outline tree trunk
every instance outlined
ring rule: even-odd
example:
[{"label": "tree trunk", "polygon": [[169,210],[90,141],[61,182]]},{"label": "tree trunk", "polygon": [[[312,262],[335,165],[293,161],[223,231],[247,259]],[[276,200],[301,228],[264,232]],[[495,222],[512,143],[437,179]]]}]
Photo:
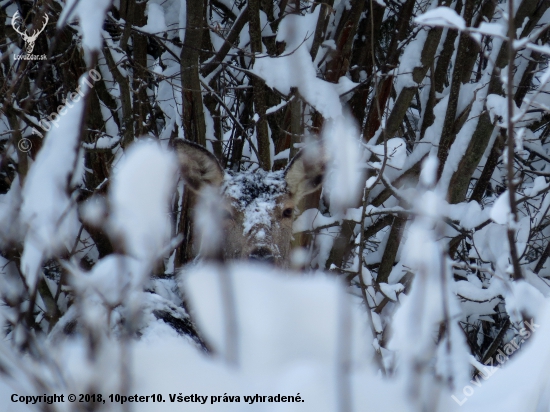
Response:
[{"label": "tree trunk", "polygon": [[200,50],[197,46],[202,44],[203,36],[203,31],[206,26],[204,19],[205,0],[187,0],[187,14],[185,36],[180,57],[181,65],[183,112],[182,120],[186,139],[196,143],[202,146],[206,146],[206,128],[204,116],[202,93],[199,75],[199,60]]},{"label": "tree trunk", "polygon": [[[266,117],[266,94],[264,81],[256,77],[252,77],[251,82],[253,89],[254,111],[257,118],[255,121],[256,125],[256,133],[259,159],[258,160],[261,168],[267,170],[271,170],[270,140],[268,130],[268,125]],[[249,30],[251,46],[251,50],[254,55],[262,53],[262,45],[260,15],[260,0],[249,0]],[[251,64],[253,65],[256,57],[252,55]]]}]

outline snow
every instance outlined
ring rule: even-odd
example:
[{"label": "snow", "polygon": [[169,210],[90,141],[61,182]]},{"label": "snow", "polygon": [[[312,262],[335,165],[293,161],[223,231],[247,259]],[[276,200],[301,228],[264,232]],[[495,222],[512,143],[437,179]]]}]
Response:
[{"label": "snow", "polygon": [[338,214],[329,217],[322,215],[318,209],[309,209],[303,212],[295,221],[293,225],[293,232],[296,233],[306,231],[312,231],[323,227],[334,226],[342,221],[343,219],[357,222],[361,222],[362,208],[351,208],[353,209],[348,209],[344,215]]},{"label": "snow", "polygon": [[125,291],[130,287],[136,289],[141,286],[140,279],[141,270],[139,260],[134,259],[119,255],[110,255],[98,261],[90,273],[85,274],[81,273],[77,270],[72,270],[75,277],[72,282],[78,290],[85,293],[89,296],[95,294],[99,295],[106,304],[114,307],[120,304],[120,298],[125,295]]},{"label": "snow", "polygon": [[273,161],[280,160],[278,159],[283,159],[288,160],[290,153],[290,149],[286,149],[278,153],[273,157]]},{"label": "snow", "polygon": [[525,194],[532,197],[536,196],[543,191],[544,191],[550,187],[550,184],[546,182],[546,178],[542,176],[537,176],[539,177],[536,177],[531,188],[525,190]]},{"label": "snow", "polygon": [[97,227],[101,227],[107,215],[107,207],[105,199],[101,196],[95,195],[86,200],[80,207],[80,213],[83,220]]},{"label": "snow", "polygon": [[[468,114],[468,118],[456,136],[455,140],[452,145],[440,180],[438,186],[442,192],[447,192],[452,176],[458,169],[460,162],[467,150],[473,135],[477,128],[480,116],[486,108],[486,97],[492,69],[489,64],[479,83],[480,86],[475,94],[475,98]],[[494,45],[491,54],[490,62],[494,60],[502,44],[502,42],[495,38],[493,45]],[[441,118],[438,115],[436,122],[440,125],[438,127],[443,127],[444,114]]]},{"label": "snow", "polygon": [[90,64],[90,52],[101,50],[103,43],[102,29],[106,13],[111,5],[111,0],[80,1],[76,0],[67,0],[63,8],[63,10],[58,20],[57,27],[59,30],[68,23],[77,18],[82,31],[82,41],[86,54],[88,62]]},{"label": "snow", "polygon": [[[96,344],[99,357],[92,359],[82,338],[70,339],[52,344],[48,349],[53,361],[62,363],[66,385],[54,393],[78,393],[92,390],[105,394],[120,391],[122,379],[126,372],[132,376],[129,391],[141,394],[161,393],[165,402],[162,408],[168,411],[181,409],[182,403],[170,401],[170,396],[200,395],[203,401],[185,403],[185,410],[219,410],[227,411],[249,409],[252,402],[244,400],[244,396],[267,395],[300,396],[303,402],[295,403],[255,402],[252,408],[257,411],[298,410],[334,411],[340,394],[333,378],[349,379],[351,399],[355,410],[359,410],[367,398],[370,405],[383,406],[402,411],[404,406],[401,386],[379,379],[369,361],[373,354],[371,337],[357,301],[346,292],[343,284],[333,277],[320,274],[308,277],[288,276],[276,271],[245,264],[226,266],[235,294],[235,310],[238,314],[238,365],[228,364],[224,356],[224,327],[225,315],[220,299],[220,274],[217,266],[197,266],[182,275],[182,282],[199,323],[204,329],[217,355],[207,356],[176,334],[161,321],[143,329],[140,340],[120,340],[105,334]],[[122,286],[114,279],[109,279],[109,273],[116,273],[118,264],[133,265],[121,257],[110,257],[90,275],[78,275],[81,288],[115,294]],[[20,367],[14,369],[14,376],[32,394],[33,383],[23,380]],[[341,319],[347,320],[346,352],[342,353]],[[132,403],[133,410],[151,411],[151,398],[148,402]],[[344,362],[351,362],[355,367],[342,376],[339,371]],[[223,395],[240,396],[239,402],[222,402]],[[47,365],[35,365],[35,373],[47,373]],[[0,392],[14,393],[3,386],[5,380],[0,380]],[[11,365],[16,357],[6,359],[3,365]],[[33,366],[27,357],[17,361]],[[388,393],[398,394],[387,402]],[[213,396],[219,396],[219,402],[213,402]],[[19,387],[14,391],[27,394]]]},{"label": "snow", "polygon": [[168,234],[170,230],[168,211],[169,203],[175,180],[177,165],[175,157],[172,153],[163,149],[155,142],[151,140],[143,140],[132,145],[114,171],[113,181],[109,193],[109,203],[111,211],[109,218],[109,232],[114,239],[118,239],[129,254],[148,263],[157,258],[167,244]]},{"label": "snow", "polygon": [[345,216],[345,219],[359,223],[361,222],[361,221],[363,210],[362,206],[361,208],[353,208],[347,209]]},{"label": "snow", "polygon": [[492,23],[490,22],[481,22],[480,26],[476,29],[472,29],[472,31],[480,33],[487,36],[491,36],[505,38],[507,34],[507,27],[499,22]]},{"label": "snow", "polygon": [[[194,309],[197,323],[217,353],[227,354],[227,337],[225,331],[229,311],[234,311],[238,324],[234,331],[237,342],[239,369],[263,375],[267,369],[276,373],[299,363],[318,363],[329,368],[333,367],[334,356],[337,352],[341,305],[346,305],[351,324],[351,349],[350,358],[359,365],[365,364],[368,345],[362,340],[367,332],[365,326],[360,323],[361,316],[358,308],[350,305],[349,299],[338,279],[320,273],[312,278],[296,276],[280,276],[273,270],[261,266],[239,264],[227,266],[223,269],[201,265],[182,275],[182,284],[190,299],[190,304]],[[221,281],[221,276],[227,277],[233,296],[234,308],[224,307],[223,288],[225,283]]]},{"label": "snow", "polygon": [[459,222],[461,227],[468,230],[471,230],[478,226],[489,219],[486,209],[482,209],[480,205],[475,201],[471,201],[466,203],[450,204],[447,207],[447,214],[450,219]]},{"label": "snow", "polygon": [[495,202],[490,212],[490,216],[492,220],[499,224],[506,224],[509,222],[511,212],[509,196],[509,191],[504,191]]},{"label": "snow", "polygon": [[185,33],[187,22],[187,12],[186,5],[187,7],[187,2],[183,1],[179,1],[180,5],[179,10],[179,15],[178,28],[179,28],[178,32],[180,40],[183,45],[185,38]]},{"label": "snow", "polygon": [[339,78],[338,83],[336,86],[336,92],[341,96],[347,93],[351,90],[359,85],[359,83],[356,83],[344,76],[343,76]]},{"label": "snow", "polygon": [[263,10],[260,10],[260,24],[262,37],[265,37],[274,36],[275,34],[272,30],[267,16]]},{"label": "snow", "polygon": [[319,15],[320,7],[317,7],[313,13],[309,13],[303,16],[296,14],[287,14],[281,21],[278,27],[276,41],[286,43],[286,53],[290,52],[305,44],[308,51],[309,51],[313,42],[313,35],[314,35]]},{"label": "snow", "polygon": [[[487,96],[486,104],[490,114],[491,122],[495,124],[495,120],[497,121],[497,125],[502,128],[508,128],[508,113],[507,100],[505,97],[493,94]],[[514,116],[517,114],[518,110],[514,102]]]},{"label": "snow", "polygon": [[479,286],[474,285],[471,281],[458,281],[454,283],[454,292],[459,296],[468,300],[473,301],[479,302],[490,301],[494,299],[503,294],[505,289],[502,286],[500,282],[496,281],[491,283],[491,287],[484,289]]},{"label": "snow", "polygon": [[83,147],[86,149],[108,149],[112,148],[120,141],[120,137],[102,136],[97,139],[96,142],[92,143],[83,143]]},{"label": "snow", "polygon": [[540,318],[541,310],[545,307],[546,301],[544,295],[532,285],[524,281],[518,281],[510,284],[506,294],[505,293],[506,310],[509,315],[512,322],[522,322],[524,317],[531,318]]},{"label": "snow", "polygon": [[[80,226],[76,214],[76,206],[69,196],[67,184],[77,162],[80,124],[82,118],[84,106],[84,98],[80,98],[70,109],[70,115],[58,116],[56,124],[52,120],[52,127],[45,137],[42,148],[38,154],[28,173],[22,191],[21,221],[26,224],[25,247],[21,260],[22,269],[29,287],[34,288],[39,275],[42,260],[61,248],[70,249]],[[87,92],[87,86],[81,82],[83,94]]]},{"label": "snow", "polygon": [[498,275],[508,279],[507,271],[509,264],[509,244],[507,240],[507,229],[505,225],[499,224],[490,224],[475,232],[473,236],[475,251],[471,251],[472,255],[479,258],[484,261],[491,262],[495,265],[495,269]]},{"label": "snow", "polygon": [[139,28],[139,30],[152,34],[157,34],[163,32],[167,30],[164,11],[160,5],[153,3],[148,3],[146,11],[147,19],[147,24],[144,26]]},{"label": "snow", "polygon": [[315,249],[318,251],[316,256],[312,260],[311,265],[312,267],[325,268],[329,255],[334,243],[334,240],[340,231],[340,227],[328,227],[330,228],[321,229],[319,233],[315,239]]},{"label": "snow", "polygon": [[166,32],[168,38],[173,38],[179,36],[179,32],[178,28],[184,28],[185,24],[180,26],[180,12],[182,8],[184,14],[186,3],[179,0],[150,0],[147,4],[153,4],[160,5],[162,8],[165,24],[167,29]]},{"label": "snow", "polygon": [[[181,87],[181,81],[176,81],[170,78],[179,74],[180,69],[179,64],[175,61],[169,58],[168,52],[163,55],[163,60],[166,64],[166,68],[161,73],[164,79],[160,81],[159,85],[156,91],[156,98],[163,112],[168,119],[168,121],[165,130],[168,139],[175,125],[181,125],[182,101],[182,95],[174,90],[175,86]],[[174,87],[174,82],[176,83]]]},{"label": "snow", "polygon": [[[436,370],[440,377],[451,376],[458,380],[467,379],[469,371],[465,364],[468,354],[463,332],[456,322],[449,322],[450,328],[444,339],[449,339],[449,345],[442,344],[436,347],[433,338],[446,316],[459,316],[460,312],[457,299],[452,290],[451,271],[447,260],[441,246],[437,241],[437,234],[432,224],[438,213],[444,213],[445,209],[441,207],[443,201],[437,191],[427,190],[414,198],[414,207],[418,214],[409,229],[401,255],[400,263],[415,274],[411,289],[406,296],[401,294],[399,298],[401,304],[396,311],[393,319],[394,331],[387,349],[397,350],[400,368],[398,373],[407,383],[409,390],[421,390],[422,396],[410,399],[420,411],[429,399],[433,399],[435,388],[426,382],[416,382],[414,377],[418,375],[426,360],[433,356],[437,359]],[[422,172],[429,176],[435,162],[428,161],[424,163]]]},{"label": "snow", "polygon": [[327,217],[322,215],[318,209],[308,209],[301,214],[294,222],[293,227],[293,232],[295,233],[307,231],[312,231],[320,227],[333,225],[339,221],[338,217]]},{"label": "snow", "polygon": [[273,88],[285,95],[289,95],[292,88],[296,87],[302,98],[317,109],[325,118],[336,118],[342,114],[342,108],[339,97],[340,86],[325,81],[318,78],[309,53],[306,47],[303,45],[290,53],[277,57],[269,57],[265,55],[257,56],[255,62],[252,72],[263,79],[269,87]]},{"label": "snow", "polygon": [[287,193],[287,185],[285,180],[283,171],[273,172],[269,173],[259,169],[254,171],[238,173],[226,173],[222,188],[222,194],[230,199],[231,204],[238,210],[244,212],[244,235],[250,234],[252,229],[264,226],[270,227],[272,220],[272,214],[277,204],[278,197]]},{"label": "snow", "polygon": [[448,7],[441,6],[428,11],[414,18],[415,23],[424,25],[445,27],[452,28],[460,30],[466,30],[466,25],[464,19],[456,13],[456,11]]},{"label": "snow", "polygon": [[[134,144],[120,146],[120,110],[100,101],[102,126],[84,143],[79,141],[84,98],[64,115],[25,159],[14,147],[8,118],[0,112],[0,139],[4,152],[0,173],[0,230],[0,318],[6,335],[0,342],[0,398],[47,393],[164,394],[163,410],[276,411],[537,411],[547,408],[547,347],[550,323],[550,262],[541,256],[549,241],[548,145],[544,128],[531,127],[550,107],[550,70],[541,62],[520,108],[514,108],[516,156],[518,222],[512,222],[506,183],[506,165],[499,162],[480,201],[467,201],[502,127],[507,128],[507,99],[497,94],[487,95],[494,65],[506,35],[506,13],[502,7],[477,29],[466,27],[461,16],[433,0],[415,3],[416,24],[445,27],[435,59],[440,55],[446,34],[462,29],[478,40],[488,35],[483,45],[487,64],[480,79],[461,85],[457,113],[469,110],[438,179],[438,148],[451,89],[436,94],[435,119],[420,141],[420,130],[431,91],[431,74],[414,83],[410,73],[419,65],[428,29],[415,26],[399,46],[399,66],[390,69],[397,95],[406,87],[419,88],[419,99],[406,112],[413,132],[377,144],[395,103],[393,91],[376,134],[367,143],[345,107],[356,84],[345,73],[335,84],[323,80],[337,45],[333,37],[352,1],[335,1],[333,10],[313,2],[301,15],[273,9],[274,17],[283,16],[275,34],[261,11],[262,33],[286,48],[279,57],[258,54],[251,69],[247,25],[237,41],[244,50],[231,49],[223,68],[203,80],[219,81],[226,108],[220,106],[224,154],[231,152],[235,121],[226,112],[256,121],[259,116],[238,95],[251,91],[247,81],[253,73],[265,79],[267,85],[288,96],[295,86],[304,104],[303,118],[308,134],[315,110],[323,116],[323,156],[329,161],[319,208],[298,204],[292,232],[313,232],[293,240],[308,243],[290,253],[293,271],[236,261],[211,263],[208,259],[226,245],[224,213],[238,211],[243,236],[254,236],[257,245],[270,239],[269,229],[287,191],[284,173],[258,170],[250,145],[257,142],[252,133],[242,152],[252,160],[243,164],[244,172],[227,172],[220,191],[197,193],[194,227],[200,258],[180,269],[179,243],[187,240],[179,233],[184,187],[176,184],[178,167],[167,141],[183,134],[180,64],[169,52],[147,57],[147,64],[156,80],[146,85],[146,93],[160,110],[151,115],[160,130],[153,141],[136,136]],[[105,63],[102,41],[109,48],[121,74],[131,79],[131,40],[127,54],[120,49],[120,40],[102,29],[109,2],[66,1],[59,25],[69,22],[76,32],[75,43],[89,65],[92,51],[99,51],[98,69],[114,101],[120,100],[121,90]],[[149,0],[146,33],[166,33],[166,47],[177,55],[182,54],[173,37],[183,39],[186,25],[186,0]],[[462,203],[448,204],[451,182],[485,112],[495,126]],[[513,43],[519,50],[513,84],[521,79],[534,52],[548,54],[548,45],[536,39],[549,21],[550,11],[540,18],[534,33]],[[395,216],[406,217],[394,264],[386,281],[380,281],[380,264],[393,235],[390,224]],[[214,49],[219,47],[231,23],[216,6],[206,14]],[[321,9],[328,9],[329,23],[322,51],[312,63],[309,51]],[[509,316],[512,323],[502,332],[497,374],[479,362]],[[303,397],[301,403],[245,402],[243,396],[279,394]],[[512,280],[508,233],[512,227],[524,279]],[[89,165],[90,154],[108,157],[112,172],[96,181],[98,169]],[[395,13],[407,2],[398,0],[384,11],[383,31],[395,22]],[[103,257],[94,235],[106,234],[116,251]],[[171,402],[168,395],[203,395],[206,404]],[[289,101],[271,100],[268,114],[282,115]],[[217,117],[206,113],[208,148]],[[275,142],[270,142],[273,160],[288,160],[290,148],[274,155]],[[130,409],[151,411],[150,403],[125,404]],[[389,183],[399,196],[378,197]],[[40,108],[26,119],[36,125],[43,114]],[[20,403],[7,403],[8,410],[33,410]],[[57,321],[48,292],[56,299],[61,318]],[[71,404],[51,405],[52,411],[69,411]],[[223,402],[224,395],[241,396],[239,402]],[[236,13],[236,2],[219,0]],[[17,4],[6,5],[7,16],[13,15]],[[369,76],[358,66],[361,82]],[[342,262],[337,259],[340,252],[350,253]],[[35,307],[28,305],[37,290]],[[388,161],[380,177],[383,156]],[[532,20],[524,19],[518,33]],[[471,378],[475,367],[483,374]],[[14,110],[25,111],[14,101]]]},{"label": "snow", "polygon": [[322,42],[321,46],[324,47],[325,47],[333,51],[337,50],[336,44],[334,40],[333,39],[329,39]]},{"label": "snow", "polygon": [[397,169],[401,169],[405,163],[407,155],[406,146],[405,141],[401,138],[392,138],[386,141],[386,145],[382,144],[374,146],[370,145],[365,145],[369,150],[380,158],[381,162],[374,163],[373,165],[379,165],[376,167],[381,167],[383,159],[387,156],[386,165],[387,166]]},{"label": "snow", "polygon": [[268,115],[275,112],[284,107],[292,100],[292,98],[287,101],[283,101],[277,105],[269,108],[266,111],[266,115]]},{"label": "snow", "polygon": [[223,205],[223,200],[221,199],[217,190],[210,187],[208,187],[201,191],[197,205],[195,209],[195,213],[194,220],[200,241],[200,254],[206,256],[212,256],[222,248],[223,238],[223,222],[225,209],[219,205]]},{"label": "snow", "polygon": [[467,109],[469,105],[473,103],[475,98],[477,97],[477,92],[481,87],[477,82],[475,83],[467,83],[460,86],[459,98],[458,100],[456,112],[458,116],[463,113],[465,109]]},{"label": "snow", "polygon": [[346,209],[350,207],[355,207],[357,202],[361,195],[361,186],[364,182],[363,178],[364,172],[361,168],[361,163],[364,162],[364,152],[361,148],[359,140],[359,132],[356,124],[350,115],[347,114],[334,119],[326,121],[323,129],[322,134],[326,147],[326,151],[329,156],[329,168],[325,179],[324,188],[328,193],[332,213],[341,213]]},{"label": "snow", "polygon": [[21,229],[16,218],[18,209],[21,203],[21,185],[19,180],[19,176],[16,176],[8,192],[5,194],[0,195],[0,221],[5,222],[12,222],[12,225],[0,226],[0,238],[10,239],[11,238],[20,238],[21,234],[20,233]]},{"label": "snow", "polygon": [[382,282],[379,285],[382,293],[387,297],[393,301],[397,301],[397,294],[403,291],[404,290],[404,286],[402,284],[398,284],[392,285]]},{"label": "snow", "polygon": [[[442,133],[443,125],[448,103],[448,95],[442,98],[434,107],[434,117],[435,115],[434,123],[426,129],[423,141],[432,143],[434,145],[438,145],[440,137]],[[424,155],[426,151],[430,149],[425,147],[426,145],[420,145],[414,152],[418,152],[422,151]],[[409,156],[413,159],[417,156]]]},{"label": "snow", "polygon": [[413,80],[412,73],[416,67],[421,67],[422,65],[420,58],[427,36],[427,31],[423,30],[418,33],[418,34],[411,42],[409,46],[404,50],[403,54],[399,60],[399,66],[397,70],[397,75],[395,85],[396,93],[399,95],[404,88],[417,88],[418,84]]},{"label": "snow", "polygon": [[[550,46],[546,45],[539,45],[531,43],[528,43],[524,45],[530,49],[539,53],[548,54],[550,55]],[[516,47],[516,45],[514,42],[514,46],[517,48],[519,48],[520,47]],[[518,40],[514,41],[516,42]]]},{"label": "snow", "polygon": [[[482,380],[480,385],[471,396],[466,398],[467,402],[462,406],[473,412],[499,409],[503,410],[513,410],[536,411],[540,405],[540,396],[546,386],[546,379],[532,381],[533,376],[547,376],[546,369],[548,362],[546,347],[547,341],[550,337],[550,309],[547,303],[542,308],[540,320],[529,319],[524,327],[520,329],[521,336],[515,339],[526,342],[525,346],[521,345],[518,351],[510,357],[505,354],[492,357],[490,366],[483,368],[487,378]],[[517,389],[519,384],[523,387],[522,396],[518,396]],[[532,385],[523,386],[523,382],[533,382]],[[512,352],[517,351],[514,347]],[[463,399],[464,395],[458,398]]]},{"label": "snow", "polygon": [[304,16],[290,14],[284,17],[279,26],[276,41],[286,43],[286,48],[282,55],[277,57],[270,57],[266,55],[257,55],[252,72],[263,79],[269,87],[273,88],[285,95],[289,95],[292,88],[297,88],[302,98],[314,107],[326,118],[336,118],[342,114],[342,106],[338,97],[356,85],[348,79],[346,80],[340,79],[338,84],[333,84],[318,78],[316,70],[309,53],[320,7],[315,12]]},{"label": "snow", "polygon": [[435,183],[437,175],[438,161],[437,157],[430,155],[422,162],[422,167],[420,177],[420,181],[427,187],[431,187]]},{"label": "snow", "polygon": [[378,178],[378,176],[372,176],[367,179],[366,186],[367,189],[371,189],[376,182],[377,184]]}]

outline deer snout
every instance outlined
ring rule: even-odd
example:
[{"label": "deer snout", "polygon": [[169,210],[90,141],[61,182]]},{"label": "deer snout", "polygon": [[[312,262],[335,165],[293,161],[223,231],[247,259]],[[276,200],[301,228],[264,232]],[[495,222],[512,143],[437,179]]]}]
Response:
[{"label": "deer snout", "polygon": [[249,258],[251,260],[260,262],[265,263],[274,264],[275,260],[275,256],[271,250],[265,247],[261,247],[255,249],[250,253]]}]

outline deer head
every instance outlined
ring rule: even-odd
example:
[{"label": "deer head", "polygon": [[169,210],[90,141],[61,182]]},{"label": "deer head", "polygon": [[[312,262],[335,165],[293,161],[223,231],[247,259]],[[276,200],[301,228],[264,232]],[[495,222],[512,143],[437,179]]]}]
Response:
[{"label": "deer head", "polygon": [[319,150],[302,151],[295,156],[284,171],[268,172],[259,169],[252,172],[225,172],[213,155],[201,146],[182,140],[176,140],[174,145],[181,167],[181,173],[188,187],[195,192],[199,192],[203,187],[210,186],[219,190],[224,200],[225,215],[224,228],[225,234],[223,252],[225,259],[252,259],[285,267],[289,265],[290,246],[295,206],[303,196],[318,189],[322,184],[325,167],[324,159]]},{"label": "deer head", "polygon": [[22,31],[21,28],[24,24],[23,20],[18,11],[12,16],[12,26],[15,31],[20,34],[22,38],[26,44],[26,50],[27,54],[31,54],[33,51],[37,37],[45,28],[49,20],[49,18],[47,14],[44,15],[44,23],[41,29],[37,30],[33,30],[32,35],[29,35],[26,30]]}]

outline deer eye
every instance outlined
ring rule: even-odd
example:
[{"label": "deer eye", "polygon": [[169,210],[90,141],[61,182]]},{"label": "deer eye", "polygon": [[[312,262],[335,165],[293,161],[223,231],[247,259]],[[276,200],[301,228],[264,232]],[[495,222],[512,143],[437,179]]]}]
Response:
[{"label": "deer eye", "polygon": [[316,187],[320,185],[322,183],[323,179],[323,175],[319,175],[315,177],[312,183],[313,183],[313,186]]},{"label": "deer eye", "polygon": [[283,212],[282,214],[284,218],[291,218],[293,213],[293,208],[286,208]]}]

